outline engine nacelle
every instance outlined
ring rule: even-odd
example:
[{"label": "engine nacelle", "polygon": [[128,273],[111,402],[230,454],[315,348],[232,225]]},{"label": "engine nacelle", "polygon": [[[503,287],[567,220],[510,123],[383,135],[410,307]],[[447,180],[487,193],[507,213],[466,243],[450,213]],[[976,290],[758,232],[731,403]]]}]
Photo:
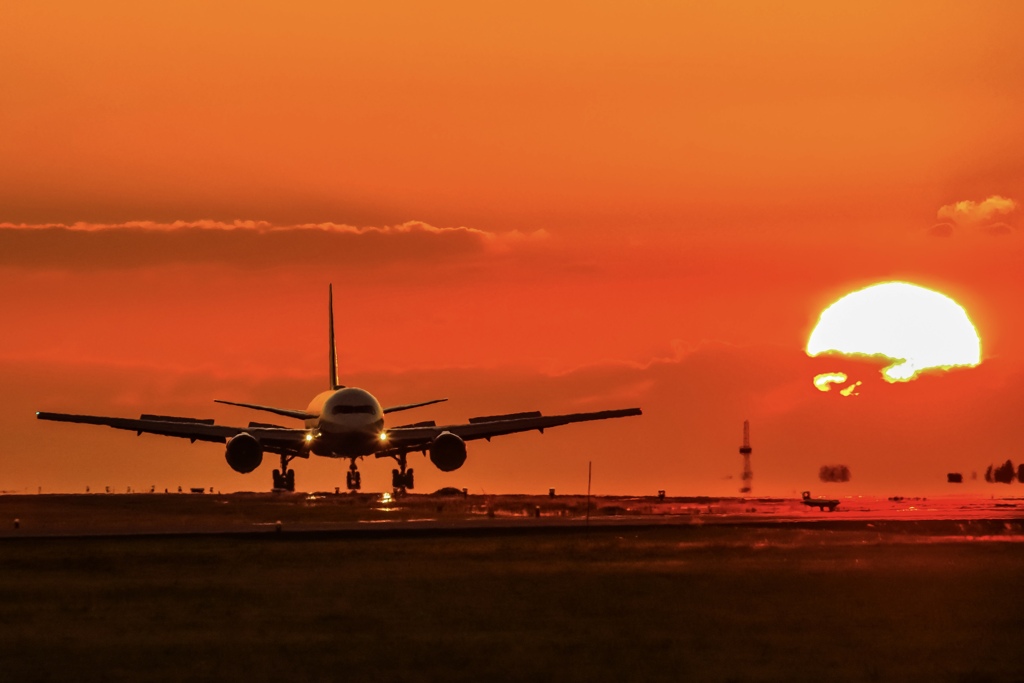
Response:
[{"label": "engine nacelle", "polygon": [[243,474],[252,472],[261,465],[263,457],[263,452],[259,441],[250,434],[244,432],[231,437],[226,443],[226,461],[233,470]]},{"label": "engine nacelle", "polygon": [[458,436],[450,432],[443,432],[435,438],[430,447],[430,460],[440,471],[449,472],[457,470],[465,463],[467,456],[467,449],[464,441]]}]

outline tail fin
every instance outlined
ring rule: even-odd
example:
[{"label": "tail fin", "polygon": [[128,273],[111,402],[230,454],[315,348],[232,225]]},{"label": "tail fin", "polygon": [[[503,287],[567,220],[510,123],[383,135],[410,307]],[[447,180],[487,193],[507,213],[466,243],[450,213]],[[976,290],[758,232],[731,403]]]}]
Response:
[{"label": "tail fin", "polygon": [[338,379],[338,368],[335,338],[335,332],[333,306],[333,285],[329,283],[329,376],[330,388],[332,390],[341,388]]}]

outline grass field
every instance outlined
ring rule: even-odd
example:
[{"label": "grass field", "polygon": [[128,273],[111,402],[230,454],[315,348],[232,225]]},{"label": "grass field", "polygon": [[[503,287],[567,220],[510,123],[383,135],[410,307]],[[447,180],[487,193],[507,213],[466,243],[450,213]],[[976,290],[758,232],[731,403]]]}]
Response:
[{"label": "grass field", "polygon": [[623,532],[611,529],[530,534],[438,535],[390,539],[291,534],[217,537],[10,539],[0,542],[0,677],[4,680],[121,680],[602,681],[794,681],[1024,681],[1024,595],[1021,590],[1024,543],[978,541],[881,544],[869,536],[808,530],[675,527]]}]

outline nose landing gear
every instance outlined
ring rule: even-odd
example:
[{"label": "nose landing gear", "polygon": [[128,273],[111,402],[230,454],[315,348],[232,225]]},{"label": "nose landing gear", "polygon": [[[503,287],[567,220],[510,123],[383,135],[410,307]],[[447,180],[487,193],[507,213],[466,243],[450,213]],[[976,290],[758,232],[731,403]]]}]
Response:
[{"label": "nose landing gear", "polygon": [[346,478],[347,488],[351,491],[355,491],[361,489],[361,476],[354,459],[353,458]]}]

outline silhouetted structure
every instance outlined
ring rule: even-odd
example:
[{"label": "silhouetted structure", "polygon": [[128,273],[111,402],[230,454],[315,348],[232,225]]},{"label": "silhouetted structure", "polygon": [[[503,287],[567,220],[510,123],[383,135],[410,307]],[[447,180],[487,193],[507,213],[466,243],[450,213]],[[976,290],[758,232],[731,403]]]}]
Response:
[{"label": "silhouetted structure", "polygon": [[1005,463],[997,467],[990,466],[986,472],[986,481],[993,483],[999,483],[1010,484],[1017,477],[1017,473],[1012,461],[1008,459]]},{"label": "silhouetted structure", "polygon": [[819,480],[826,483],[842,483],[850,481],[850,471],[848,467],[844,465],[836,465],[832,466],[826,465],[822,465],[819,471]]},{"label": "silhouetted structure", "polygon": [[947,473],[947,483],[963,483],[963,475],[960,473]]},{"label": "silhouetted structure", "polygon": [[750,445],[749,430],[749,420],[745,420],[743,426],[743,443],[738,452],[742,455],[744,462],[742,477],[743,483],[740,492],[745,494],[752,492],[752,471],[750,457],[752,453],[752,449]]}]

